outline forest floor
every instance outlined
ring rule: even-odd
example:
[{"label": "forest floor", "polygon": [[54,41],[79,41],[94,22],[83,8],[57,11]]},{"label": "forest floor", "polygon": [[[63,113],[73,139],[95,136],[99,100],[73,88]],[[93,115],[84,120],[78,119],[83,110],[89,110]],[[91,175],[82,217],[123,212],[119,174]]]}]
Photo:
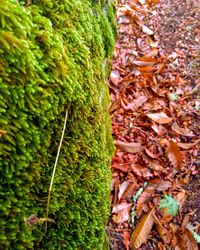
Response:
[{"label": "forest floor", "polygon": [[112,175],[111,198],[112,204],[110,220],[107,229],[109,237],[111,250],[148,249],[154,249],[197,250],[200,242],[200,154],[199,146],[200,124],[200,101],[199,97],[200,81],[200,0],[118,0],[117,11],[118,35],[112,65],[112,69],[110,77],[110,91],[111,101],[110,112],[112,120],[113,134],[116,150],[112,162]]}]

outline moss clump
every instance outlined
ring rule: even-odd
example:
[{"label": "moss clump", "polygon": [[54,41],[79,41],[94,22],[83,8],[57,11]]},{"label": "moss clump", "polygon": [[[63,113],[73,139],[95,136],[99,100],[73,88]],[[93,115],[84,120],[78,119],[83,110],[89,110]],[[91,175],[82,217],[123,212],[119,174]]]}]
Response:
[{"label": "moss clump", "polygon": [[[107,109],[109,97],[106,83],[105,58],[111,56],[114,44],[114,22],[112,18],[113,5],[109,3],[104,3],[80,0],[36,0],[26,8],[23,2],[19,3],[14,0],[0,0],[0,7],[0,172],[1,176],[0,185],[0,249],[20,250],[25,249],[105,249],[105,232],[104,228],[109,212],[109,194],[110,176],[109,163],[113,149],[110,126],[110,120]],[[58,164],[51,200],[49,217],[55,220],[56,224],[49,224],[47,233],[42,222],[31,227],[24,221],[33,214],[40,218],[45,218],[48,191],[53,167],[62,130],[66,109],[69,114],[66,131]],[[105,6],[109,11],[104,10]]]}]

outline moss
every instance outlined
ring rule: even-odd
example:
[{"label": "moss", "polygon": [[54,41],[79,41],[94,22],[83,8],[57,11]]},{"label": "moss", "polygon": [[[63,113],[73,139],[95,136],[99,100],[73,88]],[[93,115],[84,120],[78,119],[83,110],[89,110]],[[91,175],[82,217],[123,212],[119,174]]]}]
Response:
[{"label": "moss", "polygon": [[[35,0],[28,8],[14,0],[1,0],[0,5],[0,130],[0,211],[1,215],[0,226],[0,249],[105,249],[105,226],[109,213],[109,194],[110,176],[109,163],[113,150],[110,120],[108,113],[109,96],[106,80],[105,59],[111,57],[114,44],[113,18],[110,3],[93,3],[89,1],[65,0]],[[54,163],[60,138],[66,109],[69,113],[66,131],[58,164],[51,200],[49,217],[55,220],[56,224],[49,224],[47,233],[42,222],[31,227],[24,221],[33,214],[41,218],[45,217],[48,191]],[[108,12],[104,12],[105,5],[109,8]]]}]

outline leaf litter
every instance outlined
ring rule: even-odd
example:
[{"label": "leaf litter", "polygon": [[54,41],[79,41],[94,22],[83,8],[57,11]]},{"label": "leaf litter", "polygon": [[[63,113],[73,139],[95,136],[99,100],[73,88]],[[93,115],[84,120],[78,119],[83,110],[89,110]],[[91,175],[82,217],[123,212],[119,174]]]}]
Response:
[{"label": "leaf litter", "polygon": [[[198,96],[198,80],[192,82],[187,80],[191,78],[188,69],[188,56],[196,60],[195,56],[191,57],[187,49],[176,49],[170,52],[164,49],[170,47],[168,41],[173,32],[173,28],[164,34],[159,24],[163,22],[162,18],[165,12],[176,15],[177,9],[170,9],[169,1],[161,0],[118,0],[117,7],[118,36],[112,63],[112,69],[109,82],[111,99],[110,113],[112,120],[113,136],[116,149],[111,165],[113,178],[111,192],[112,209],[109,223],[107,227],[111,250],[125,249],[198,249],[198,245],[194,238],[198,238],[200,230],[199,221],[194,221],[193,216],[197,213],[194,206],[190,206],[192,211],[188,211],[188,206],[190,199],[187,194],[191,185],[189,181],[199,174],[199,164],[198,157],[200,153],[198,148],[200,140],[198,123],[200,118],[197,106],[199,105]],[[186,1],[189,5],[197,2],[192,1]],[[184,20],[181,19],[180,27],[183,27]],[[190,49],[194,51],[194,42]],[[192,229],[188,230],[188,226],[192,224]],[[200,39],[199,32],[195,39]],[[182,42],[181,38],[176,45]],[[192,214],[186,218],[187,213]],[[173,6],[174,0],[170,2]]]}]

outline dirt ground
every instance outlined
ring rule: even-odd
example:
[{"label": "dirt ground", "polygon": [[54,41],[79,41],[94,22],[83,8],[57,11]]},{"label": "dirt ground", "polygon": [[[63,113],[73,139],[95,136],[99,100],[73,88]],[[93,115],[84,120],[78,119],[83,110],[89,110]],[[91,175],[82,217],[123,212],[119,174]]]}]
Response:
[{"label": "dirt ground", "polygon": [[[193,94],[195,97],[200,94],[200,0],[161,0],[159,4],[155,8],[157,14],[149,19],[149,24],[154,23],[155,29],[161,48],[171,56],[171,66],[179,72],[183,78],[188,81],[189,86],[193,89]],[[185,186],[186,191],[187,189],[188,197],[182,210],[186,213],[196,210],[191,220],[197,224],[200,223],[200,204],[199,200],[200,194],[200,175],[199,173],[190,177],[189,184]],[[194,116],[190,129],[197,132],[200,136],[200,116]],[[200,150],[199,150],[191,163],[191,165],[200,171]]]},{"label": "dirt ground", "polygon": [[[189,130],[193,132],[196,135],[200,135],[200,117],[199,113],[200,107],[200,27],[200,0],[160,0],[158,4],[152,7],[143,20],[148,27],[154,31],[154,36],[158,42],[161,54],[165,55],[167,54],[169,65],[173,70],[180,73],[180,75],[185,82],[185,88],[190,94],[184,98],[188,98],[188,109],[184,107],[186,113],[191,111],[190,110],[191,105],[195,106],[196,111],[190,115],[192,118],[188,126]],[[193,150],[189,162],[187,162],[191,174],[190,175],[189,182],[183,187],[186,191],[187,197],[182,210],[183,214],[192,213],[190,221],[193,225],[200,229],[200,204],[199,200],[200,194],[200,149]],[[111,250],[125,250],[129,249],[128,242],[126,247],[124,244],[125,240],[125,236],[128,231],[132,232],[132,225],[127,225],[127,230],[125,230],[126,224],[120,226],[116,226],[111,219],[107,227]],[[151,239],[147,243],[142,245],[143,246],[137,249],[144,250],[158,249],[156,245],[156,234],[154,238],[155,231],[151,231]],[[125,37],[121,43],[126,50],[132,51],[129,47],[131,45],[131,41]],[[118,78],[116,82],[126,77],[125,67],[119,70],[121,76],[117,75]],[[193,139],[182,136],[182,140],[186,143],[191,143]],[[123,4],[131,4],[131,0],[119,0]],[[129,23],[129,21],[122,17],[119,22]],[[117,115],[118,122],[123,119],[121,115]],[[125,175],[121,174],[118,178],[122,181]],[[134,37],[130,29],[128,32],[130,37]],[[119,106],[114,106],[113,110],[117,109]],[[121,28],[120,32],[124,32],[123,28]],[[126,52],[124,52],[124,58],[126,58]],[[118,70],[115,64],[113,68]],[[137,54],[136,49],[133,53]],[[119,49],[119,43],[116,48]],[[125,44],[125,43],[127,43],[127,49]],[[146,2],[141,0],[140,2]],[[114,196],[117,194],[111,194]]]}]

